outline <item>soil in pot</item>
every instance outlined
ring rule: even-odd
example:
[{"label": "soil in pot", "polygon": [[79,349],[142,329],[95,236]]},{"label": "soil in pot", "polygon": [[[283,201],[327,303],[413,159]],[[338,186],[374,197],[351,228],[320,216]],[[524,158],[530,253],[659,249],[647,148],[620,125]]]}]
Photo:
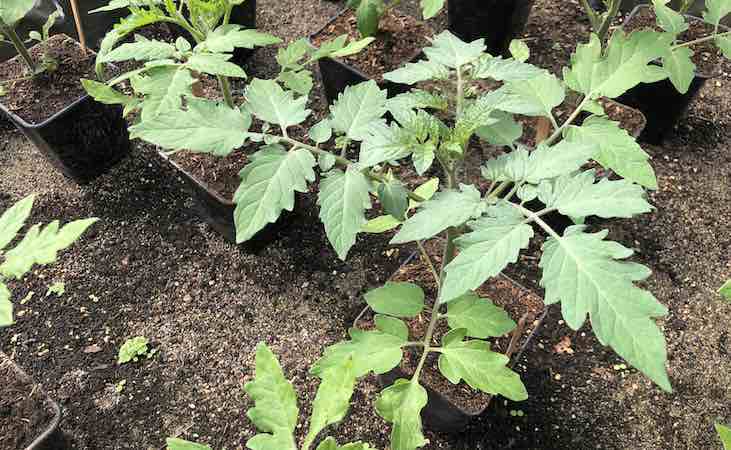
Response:
[{"label": "soil in pot", "polygon": [[54,427],[56,412],[51,401],[43,390],[26,374],[19,369],[4,353],[0,353],[0,448],[9,450],[26,448],[30,445],[47,430]]},{"label": "soil in pot", "polygon": [[[47,46],[37,45],[29,50],[34,61],[40,61],[45,47],[49,56],[58,61],[58,68],[54,71],[37,77],[11,82],[4,85],[7,92],[0,99],[6,108],[30,124],[39,124],[86,94],[79,80],[83,78],[95,79],[94,70],[95,53],[89,52],[85,55],[80,52],[78,43],[64,35],[55,35],[49,39]],[[0,83],[22,78],[28,76],[28,69],[21,57],[17,56],[0,65]]]}]

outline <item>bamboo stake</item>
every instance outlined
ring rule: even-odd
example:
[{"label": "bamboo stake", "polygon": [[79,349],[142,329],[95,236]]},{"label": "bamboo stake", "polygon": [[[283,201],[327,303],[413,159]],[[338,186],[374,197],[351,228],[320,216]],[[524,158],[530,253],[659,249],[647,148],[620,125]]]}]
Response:
[{"label": "bamboo stake", "polygon": [[86,55],[87,51],[86,41],[84,31],[82,26],[81,17],[78,6],[77,0],[70,0],[70,1],[75,22],[76,30],[79,38],[82,51],[83,54]]}]

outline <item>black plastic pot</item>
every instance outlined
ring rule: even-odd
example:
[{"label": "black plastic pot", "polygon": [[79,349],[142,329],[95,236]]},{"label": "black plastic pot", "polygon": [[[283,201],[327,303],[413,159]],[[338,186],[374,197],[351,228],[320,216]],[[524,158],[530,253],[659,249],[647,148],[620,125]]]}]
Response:
[{"label": "black plastic pot", "polygon": [[[192,193],[196,211],[203,219],[207,223],[228,242],[236,244],[236,231],[234,217],[235,205],[231,199],[225,198],[219,193],[185,169],[163,152],[157,152],[163,162],[170,165],[184,181]],[[278,221],[267,225],[251,239],[240,246],[255,253],[277,240],[280,230],[291,222],[296,213],[294,212],[283,211]],[[295,211],[296,211],[298,199],[295,199]]]},{"label": "black plastic pot", "polygon": [[484,37],[488,53],[495,55],[506,54],[511,40],[519,36],[527,22],[535,0],[448,0],[448,26],[450,31],[464,41],[470,42]]},{"label": "black plastic pot", "polygon": [[[54,445],[58,437],[59,432],[58,428],[61,417],[61,412],[60,408],[56,402],[46,395],[43,405],[38,406],[48,408],[52,411],[53,416],[49,423],[40,433],[24,450],[41,450],[58,447]],[[14,372],[16,379],[27,380],[31,380],[27,373],[4,354],[0,352],[0,361],[8,365]]]},{"label": "black plastic pot", "polygon": [[36,124],[28,122],[11,111],[0,100],[0,111],[65,175],[82,184],[89,182],[108,170],[129,154],[130,145],[126,122],[122,116],[122,107],[118,105],[105,105],[97,102],[88,95],[84,95],[55,113],[42,122]]},{"label": "black plastic pot", "polygon": [[[690,103],[696,96],[707,80],[717,77],[721,73],[720,68],[712,73],[705,73],[697,72],[689,87],[688,91],[684,94],[679,93],[668,79],[653,83],[642,83],[629,90],[617,100],[621,103],[638,109],[645,115],[647,122],[645,129],[639,136],[640,141],[660,146],[672,131],[686,111]],[[635,15],[649,6],[641,5],[634,8],[623,24],[629,23]],[[691,21],[702,21],[702,19],[693,16],[685,15]],[[723,31],[729,31],[726,26],[718,26]]]},{"label": "black plastic pot", "polygon": [[[338,59],[328,58],[322,58],[318,62],[320,72],[322,77],[324,93],[328,103],[332,103],[337,99],[338,95],[344,91],[346,87],[355,85],[369,80],[370,78],[358,69]],[[384,80],[378,83],[379,88],[386,90],[389,97],[407,92],[411,87],[407,85]],[[329,26],[341,16],[350,10],[344,9],[339,13],[328,21],[320,30],[310,36],[310,44],[313,45],[314,37],[320,34]],[[410,60],[405,62],[412,62],[423,58],[423,52],[419,49]]]}]

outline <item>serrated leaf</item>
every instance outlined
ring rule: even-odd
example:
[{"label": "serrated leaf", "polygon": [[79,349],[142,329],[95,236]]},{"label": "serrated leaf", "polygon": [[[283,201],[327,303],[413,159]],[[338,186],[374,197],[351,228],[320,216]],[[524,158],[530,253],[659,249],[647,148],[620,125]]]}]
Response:
[{"label": "serrated leaf", "polygon": [[256,353],[256,359],[255,378],[244,386],[244,390],[255,401],[255,406],[247,411],[247,416],[254,424],[259,432],[264,433],[256,436],[247,442],[248,447],[255,450],[276,450],[266,445],[276,442],[281,445],[277,450],[296,450],[293,433],[297,423],[299,412],[296,393],[291,384],[287,380],[276,357],[264,343],[258,343]]},{"label": "serrated leaf", "polygon": [[309,43],[306,39],[303,38],[292,42],[287,47],[280,47],[277,52],[276,59],[279,65],[284,69],[288,68],[297,69],[301,69],[300,61],[304,56],[313,50]]},{"label": "serrated leaf", "polygon": [[470,43],[466,43],[455,36],[450,32],[446,30],[441,33],[432,39],[431,46],[424,49],[424,52],[429,60],[454,69],[473,62],[483,55],[486,48],[484,43],[484,39],[478,39]]},{"label": "serrated leaf", "polygon": [[419,212],[405,221],[401,229],[391,241],[391,244],[403,243],[431,238],[447,228],[462,225],[470,219],[480,216],[486,210],[486,205],[480,197],[480,192],[472,185],[460,185],[460,191],[454,190],[441,191],[430,200],[419,205]]},{"label": "serrated leaf", "polygon": [[663,67],[666,71],[670,80],[679,93],[684,94],[688,91],[691,83],[695,76],[695,71],[696,67],[691,59],[693,52],[689,47],[680,47],[667,51],[662,58]]},{"label": "serrated leaf", "polygon": [[554,178],[558,176],[573,172],[577,170],[598,152],[598,147],[592,143],[576,142],[569,142],[564,140],[550,147],[542,143],[533,151],[530,154],[525,180],[530,183],[537,184],[540,180]]},{"label": "serrated leaf", "polygon": [[348,252],[355,242],[357,234],[366,222],[365,210],[371,208],[371,202],[369,194],[369,184],[364,174],[354,167],[348,167],[347,171],[333,170],[321,181],[318,202],[321,208],[319,216],[324,225],[329,240],[342,260],[346,259]]},{"label": "serrated leaf", "polygon": [[399,180],[394,179],[378,184],[378,196],[384,212],[400,220],[404,220],[408,205],[408,194],[407,190]]},{"label": "serrated leaf", "polygon": [[321,382],[312,405],[312,410],[309,430],[304,440],[302,448],[308,449],[319,434],[325,427],[341,421],[347,413],[354,390],[356,378],[354,373],[352,360],[347,360],[344,364],[330,368],[320,375]]},{"label": "serrated leaf", "polygon": [[8,326],[13,324],[13,306],[11,302],[11,293],[7,287],[4,283],[0,281],[0,327]]},{"label": "serrated leaf", "polygon": [[650,275],[649,269],[640,264],[622,261],[632,255],[633,251],[617,243],[604,240],[608,231],[589,234],[584,232],[584,226],[573,226],[568,228],[560,238],[550,238],[543,246],[543,253],[539,265],[543,270],[541,285],[546,288],[545,301],[548,305],[561,301],[562,315],[572,329],[577,330],[582,326],[588,313],[594,331],[601,344],[611,346],[618,354],[666,390],[671,390],[665,367],[666,359],[665,341],[661,331],[653,319],[667,314],[666,308],[657,301],[652,294],[635,286],[633,282],[645,279]]},{"label": "serrated leaf", "polygon": [[725,18],[731,11],[731,1],[727,0],[705,0],[706,11],[704,11],[702,16],[705,21],[717,27],[721,20]]},{"label": "serrated leaf", "polygon": [[82,85],[87,93],[93,97],[98,102],[110,105],[118,104],[126,106],[136,104],[139,100],[134,97],[128,96],[116,90],[104,83],[86,79],[80,79]]},{"label": "serrated leaf", "polygon": [[450,329],[465,329],[467,336],[478,338],[497,337],[502,336],[514,329],[516,324],[503,309],[493,304],[490,299],[480,297],[473,292],[468,292],[448,304],[447,320]]},{"label": "serrated leaf", "polygon": [[431,80],[447,79],[449,75],[449,70],[443,65],[434,61],[428,60],[422,60],[415,62],[410,62],[395,70],[384,74],[383,78],[389,81],[396,83],[411,85],[424,81]]},{"label": "serrated leaf", "polygon": [[518,81],[530,79],[543,75],[547,71],[531,64],[519,61],[512,58],[504,59],[500,56],[483,55],[474,65],[472,71],[473,78],[485,79],[489,78],[499,81]]},{"label": "serrated leaf", "polygon": [[365,167],[371,167],[384,162],[397,160],[410,155],[414,148],[414,146],[418,144],[415,140],[413,135],[403,128],[394,123],[389,126],[380,126],[371,128],[364,137],[361,147],[359,157],[359,164]]},{"label": "serrated leaf", "polygon": [[500,146],[513,146],[514,142],[523,135],[523,128],[521,123],[516,121],[512,115],[501,111],[494,111],[491,116],[497,120],[497,122],[487,125],[482,126],[475,131],[478,136],[493,145]]},{"label": "serrated leaf", "polygon": [[237,48],[242,48],[251,49],[258,47],[278,44],[282,42],[278,37],[252,29],[243,29],[242,25],[232,24],[226,24],[218,27],[207,35],[204,41],[196,46],[196,51],[205,50],[216,53],[219,52],[232,52]]},{"label": "serrated leaf", "polygon": [[355,41],[352,41],[340,49],[332,52],[330,56],[336,58],[345,57],[353,55],[358,53],[373,42],[376,39],[372,37],[369,37]]},{"label": "serrated leaf", "polygon": [[530,56],[530,50],[523,40],[517,39],[512,39],[509,45],[509,51],[513,58],[517,61],[521,62],[525,62]]},{"label": "serrated leaf", "polygon": [[715,423],[715,428],[724,447],[724,450],[731,450],[731,428],[725,426],[719,423]]},{"label": "serrated leaf", "polygon": [[167,438],[166,441],[167,450],[211,450],[211,446],[196,443],[177,438]]},{"label": "serrated leaf", "polygon": [[427,392],[417,381],[411,382],[404,379],[399,379],[391,386],[383,390],[375,404],[376,412],[385,420],[393,424],[391,435],[391,450],[414,450],[428,443],[422,433],[421,410],[427,405]]},{"label": "serrated leaf", "polygon": [[368,233],[377,234],[392,230],[398,227],[402,222],[389,215],[382,215],[370,220],[362,227],[361,231]]},{"label": "serrated leaf", "polygon": [[548,207],[557,208],[560,213],[572,217],[585,217],[593,215],[605,218],[628,218],[638,214],[649,212],[653,208],[646,202],[644,188],[627,180],[616,180],[602,179],[596,184],[593,170],[578,174],[566,175],[553,180],[541,182],[538,189],[538,198]]},{"label": "serrated leaf", "polygon": [[449,105],[446,98],[439,94],[417,89],[413,89],[410,91],[388,99],[386,105],[388,110],[394,113],[409,109],[434,109],[442,111],[447,109]]},{"label": "serrated leaf", "polygon": [[367,331],[351,328],[349,333],[351,340],[338,343],[327,347],[323,355],[310,369],[310,373],[319,376],[331,368],[342,364],[350,358],[353,362],[354,373],[357,378],[362,377],[369,373],[382,374],[388,372],[399,364],[403,356],[402,347],[408,342],[402,335],[390,334],[391,329]]},{"label": "serrated leaf", "polygon": [[552,109],[564,102],[565,96],[565,90],[560,80],[553,75],[547,72],[543,73],[534,77],[525,80],[506,82],[504,89],[507,95],[498,108],[507,112],[532,116],[539,116],[552,117]]},{"label": "serrated leaf", "polygon": [[420,4],[424,20],[430,19],[437,15],[443,8],[446,0],[421,0]]},{"label": "serrated leaf", "polygon": [[279,79],[284,83],[286,88],[294,91],[301,95],[308,95],[312,89],[313,85],[312,73],[307,70],[302,70],[297,72],[291,71],[285,71],[279,75]]},{"label": "serrated leaf", "polygon": [[333,53],[344,48],[348,39],[348,34],[344,34],[325,42],[321,43],[319,48],[314,51],[311,56],[311,61],[316,61],[322,58],[332,56]]},{"label": "serrated leaf", "polygon": [[219,75],[228,77],[245,78],[247,77],[246,73],[242,68],[235,64],[228,61],[232,56],[231,54],[197,53],[190,56],[185,65],[195,71],[212,75]]},{"label": "serrated leaf", "polygon": [[331,117],[329,122],[335,131],[345,134],[349,139],[361,141],[366,138],[373,122],[381,121],[386,111],[386,91],[379,88],[374,80],[369,81],[346,87],[330,108]]},{"label": "serrated leaf", "polygon": [[438,363],[439,370],[451,383],[456,384],[463,379],[472,388],[494,395],[499,394],[514,401],[522,401],[527,399],[528,395],[519,375],[508,368],[509,358],[503,354],[492,352],[487,342],[478,340],[463,341],[459,340],[450,340],[445,336]]},{"label": "serrated leaf", "polygon": [[722,52],[725,57],[731,59],[731,37],[727,36],[723,36],[721,37],[716,37],[715,42],[716,44]]},{"label": "serrated leaf", "polygon": [[279,145],[268,145],[252,155],[249,162],[239,174],[243,181],[234,194],[233,200],[236,205],[234,216],[237,243],[245,242],[268,224],[276,221],[283,210],[293,211],[296,192],[307,192],[307,182],[313,182],[316,177],[313,168],[316,164],[315,158],[308,150],[302,149],[287,151]]},{"label": "serrated leaf", "polygon": [[490,278],[497,275],[510,263],[516,262],[520,250],[527,247],[533,235],[533,230],[531,226],[523,222],[522,217],[512,216],[491,217],[487,216],[468,223],[472,231],[458,238],[456,242],[461,252],[444,268],[445,276],[440,296],[442,303],[454,300],[471,290],[475,290]]},{"label": "serrated leaf", "polygon": [[161,66],[148,69],[144,75],[132,76],[131,81],[132,86],[136,93],[144,95],[144,100],[142,106],[142,121],[152,119],[159,115],[172,114],[181,110],[183,97],[192,97],[192,85],[196,82],[189,70],[181,66]]},{"label": "serrated leaf", "polygon": [[283,129],[296,125],[302,122],[309,116],[311,111],[306,109],[307,97],[302,96],[295,99],[294,94],[290,91],[284,91],[277,82],[270,80],[262,80],[255,77],[247,87],[245,94],[250,112],[263,121],[278,125]]},{"label": "serrated leaf", "polygon": [[102,63],[116,62],[132,60],[139,61],[150,61],[175,57],[178,52],[174,45],[164,42],[154,40],[150,40],[138,34],[135,38],[135,42],[123,44],[108,53],[101,56],[98,61]]},{"label": "serrated leaf", "polygon": [[366,303],[376,312],[382,314],[386,314],[397,317],[412,318],[421,313],[424,307],[424,292],[419,286],[412,283],[398,282],[386,282],[385,286],[371,290],[365,294]]},{"label": "serrated leaf", "polygon": [[491,116],[505,98],[505,92],[497,90],[482,95],[468,104],[457,118],[452,135],[454,140],[464,146],[478,128],[497,123],[497,119]]},{"label": "serrated leaf", "polygon": [[94,218],[70,222],[60,228],[58,221],[53,221],[41,229],[40,225],[35,225],[31,227],[20,242],[12,249],[5,252],[5,260],[0,267],[0,274],[6,277],[20,279],[36,264],[42,265],[49,264],[56,261],[59,252],[71,246],[86,230],[90,226],[99,219]]},{"label": "serrated leaf", "polygon": [[31,212],[35,198],[35,194],[31,194],[16,203],[4,212],[0,217],[0,250],[4,249],[16,236],[25,223]]},{"label": "serrated leaf", "polygon": [[242,146],[246,140],[248,130],[251,124],[251,118],[246,112],[230,108],[224,104],[208,100],[195,98],[189,98],[187,102],[187,110],[174,110],[149,119],[145,119],[130,128],[130,138],[139,138],[168,149],[177,150],[186,150],[223,156],[227,155],[233,150]]},{"label": "serrated leaf", "polygon": [[725,282],[721,287],[718,292],[723,297],[728,301],[731,302],[731,279]]},{"label": "serrated leaf", "polygon": [[649,156],[627,132],[619,127],[618,123],[603,117],[590,117],[583,122],[581,126],[570,126],[565,134],[568,141],[593,143],[599,147],[599,153],[592,157],[604,167],[612,170],[622,177],[651,189],[657,189],[657,180],[653,169],[649,162]]}]

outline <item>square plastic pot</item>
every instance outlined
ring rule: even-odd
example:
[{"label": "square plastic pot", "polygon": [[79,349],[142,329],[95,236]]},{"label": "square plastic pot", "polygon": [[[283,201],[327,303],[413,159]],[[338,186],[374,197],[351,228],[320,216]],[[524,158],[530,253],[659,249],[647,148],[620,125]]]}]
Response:
[{"label": "square plastic pot", "polygon": [[85,184],[103,174],[129,154],[130,146],[127,124],[122,115],[122,107],[118,105],[105,105],[97,102],[91,97],[85,94],[38,124],[28,122],[11,111],[3,104],[0,96],[0,112],[14,124],[58,170],[78,183]]},{"label": "square plastic pot", "polygon": [[[720,68],[711,73],[705,73],[697,72],[690,85],[688,91],[684,94],[679,93],[668,79],[653,83],[641,83],[628,91],[617,99],[620,103],[639,109],[645,116],[648,124],[638,138],[642,142],[659,145],[669,136],[707,80],[720,76]],[[650,7],[646,5],[641,5],[634,8],[623,24],[628,23],[643,10]],[[685,15],[689,21],[702,21],[702,19],[689,15]],[[718,29],[722,32],[729,31],[727,27],[720,25]]]}]

